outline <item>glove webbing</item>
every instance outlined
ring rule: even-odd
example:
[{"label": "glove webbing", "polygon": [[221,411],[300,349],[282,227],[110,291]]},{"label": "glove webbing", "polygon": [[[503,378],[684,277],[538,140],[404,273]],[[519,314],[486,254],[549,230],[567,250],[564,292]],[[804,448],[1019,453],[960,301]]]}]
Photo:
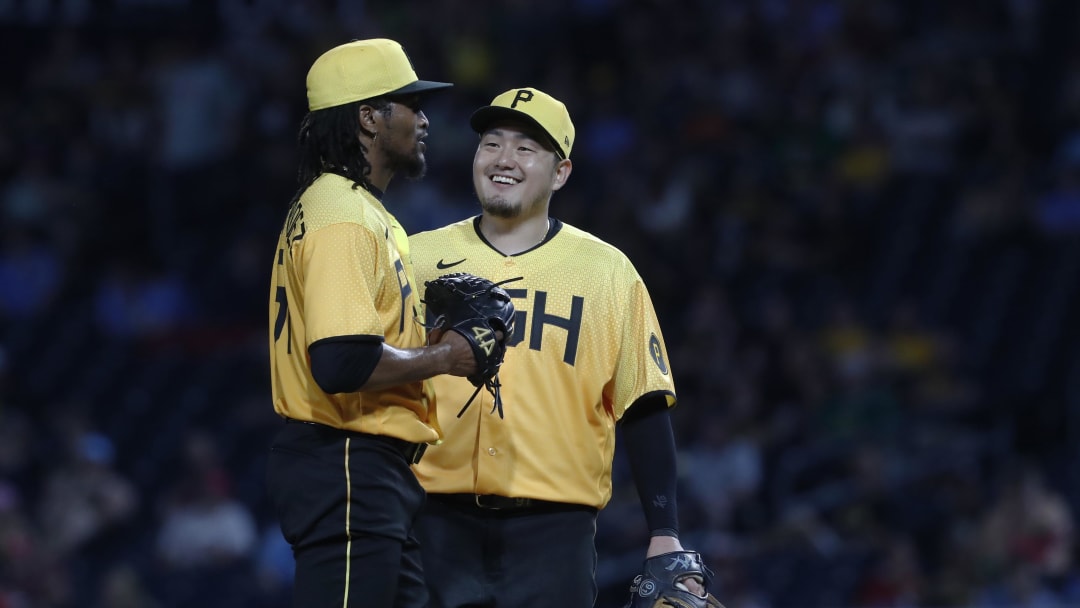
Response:
[{"label": "glove webbing", "polygon": [[458,413],[456,417],[460,418],[464,413],[482,388],[487,388],[494,398],[494,404],[491,413],[494,413],[497,409],[500,419],[504,418],[501,396],[501,384],[497,374],[491,379],[487,380],[484,384],[477,386],[472,395]]}]

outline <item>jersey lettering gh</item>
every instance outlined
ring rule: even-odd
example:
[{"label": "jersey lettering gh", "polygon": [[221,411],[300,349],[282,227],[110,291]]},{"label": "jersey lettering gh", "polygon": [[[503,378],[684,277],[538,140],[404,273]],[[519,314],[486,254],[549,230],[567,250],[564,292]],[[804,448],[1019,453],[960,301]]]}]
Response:
[{"label": "jersey lettering gh", "polygon": [[434,381],[439,401],[445,408],[441,421],[446,431],[443,443],[430,449],[415,470],[425,489],[433,493],[467,493],[536,498],[603,508],[611,497],[611,468],[615,445],[615,424],[635,401],[647,394],[664,394],[670,407],[676,400],[662,333],[645,284],[625,254],[587,232],[552,219],[553,227],[543,244],[511,257],[496,250],[480,236],[476,217],[433,231],[419,233],[410,237],[419,285],[447,272],[439,268],[440,262],[463,260],[453,271],[468,272],[496,282],[522,277],[503,286],[514,301],[516,331],[500,372],[505,418],[491,414],[492,396],[481,390],[481,407],[472,406],[458,419],[456,414],[475,389],[466,379],[439,375]]}]

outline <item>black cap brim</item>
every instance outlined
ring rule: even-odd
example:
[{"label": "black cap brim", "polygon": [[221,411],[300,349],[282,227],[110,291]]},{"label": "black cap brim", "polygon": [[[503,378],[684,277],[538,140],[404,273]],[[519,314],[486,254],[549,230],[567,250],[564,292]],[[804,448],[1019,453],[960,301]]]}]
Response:
[{"label": "black cap brim", "polygon": [[428,93],[452,87],[452,83],[437,82],[433,81],[418,80],[396,90],[387,93],[386,95],[393,96],[397,96],[424,93]]},{"label": "black cap brim", "polygon": [[536,120],[532,116],[520,111],[500,106],[485,106],[476,110],[470,117],[470,126],[477,133],[482,135],[494,124],[501,122],[514,121],[524,123],[536,128],[541,133],[545,135],[548,141],[553,147],[559,157],[566,159],[566,155],[562,148],[550,133]]}]

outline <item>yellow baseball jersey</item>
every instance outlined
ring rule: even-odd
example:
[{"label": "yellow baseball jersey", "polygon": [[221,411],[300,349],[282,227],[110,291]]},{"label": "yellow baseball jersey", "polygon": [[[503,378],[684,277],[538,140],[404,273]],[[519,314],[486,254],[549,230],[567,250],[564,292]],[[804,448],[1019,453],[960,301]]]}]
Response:
[{"label": "yellow baseball jersey", "polygon": [[292,206],[279,239],[272,275],[269,308],[271,381],[275,412],[283,416],[354,431],[391,436],[414,442],[436,442],[440,437],[431,382],[415,382],[377,391],[325,394],[312,378],[308,348],[317,341],[341,339],[379,341],[398,348],[417,348],[426,343],[409,255],[407,234],[374,195],[339,175],[325,174],[319,177]]},{"label": "yellow baseball jersey", "polygon": [[476,388],[463,378],[439,375],[434,381],[446,439],[428,452],[415,470],[426,490],[433,493],[471,493],[542,499],[603,508],[610,499],[616,423],[636,400],[647,394],[663,394],[671,407],[676,399],[663,336],[646,286],[625,254],[587,232],[553,219],[558,230],[538,247],[509,257],[489,246],[479,233],[477,217],[434,230],[409,237],[420,290],[426,281],[450,272],[467,272],[496,281],[522,277],[504,285],[516,308],[515,333],[500,372],[505,419],[492,412],[492,396],[483,389],[460,419],[456,416]]}]

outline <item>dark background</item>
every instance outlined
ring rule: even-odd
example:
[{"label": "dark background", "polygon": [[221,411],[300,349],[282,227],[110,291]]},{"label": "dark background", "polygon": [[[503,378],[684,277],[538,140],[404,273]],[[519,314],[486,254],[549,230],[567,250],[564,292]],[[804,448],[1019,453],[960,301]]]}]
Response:
[{"label": "dark background", "polygon": [[[456,88],[430,102],[429,176],[420,183],[391,183],[386,205],[413,232],[476,214],[469,169],[476,139],[466,124],[470,111],[512,86],[537,86],[567,103],[577,127],[573,177],[554,198],[551,213],[624,249],[648,283],[663,325],[681,404],[674,411],[680,452],[683,543],[700,551],[717,574],[713,590],[728,607],[1080,606],[1080,572],[1074,563],[1080,429],[1080,3],[1044,0],[789,0],[300,2],[281,0],[5,0],[0,9],[0,607],[286,607],[292,562],[263,496],[266,445],[278,424],[270,405],[266,348],[268,284],[274,244],[296,184],[295,134],[305,110],[304,75],[320,52],[350,39],[383,36],[403,42],[421,78],[452,81]],[[619,606],[645,552],[644,520],[620,456],[614,499],[599,521],[601,607]]]}]

